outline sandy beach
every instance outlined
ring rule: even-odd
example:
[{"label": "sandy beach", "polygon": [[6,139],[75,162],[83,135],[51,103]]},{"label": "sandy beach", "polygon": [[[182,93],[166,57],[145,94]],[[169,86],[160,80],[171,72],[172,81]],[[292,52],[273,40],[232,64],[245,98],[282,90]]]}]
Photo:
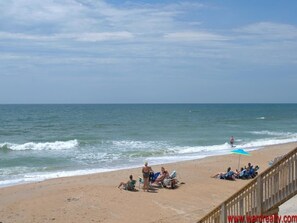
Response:
[{"label": "sandy beach", "polygon": [[[239,155],[231,154],[222,156],[215,156],[197,160],[168,164],[164,165],[169,171],[176,170],[179,182],[184,182],[174,189],[157,188],[149,192],[145,192],[137,186],[138,191],[133,192],[117,189],[119,182],[128,180],[130,173],[136,178],[141,175],[141,168],[81,176],[62,178],[27,184],[8,187],[0,189],[0,223],[13,223],[20,222],[24,223],[57,222],[108,222],[112,223],[120,222],[194,222],[198,220],[251,180],[244,180],[229,181],[216,179],[209,177],[216,173],[225,171],[229,165],[233,169],[237,168]],[[297,143],[270,146],[251,152],[252,156],[241,156],[241,165],[245,165],[249,162],[260,167],[260,173],[269,167],[268,162],[276,157],[284,154],[297,147]],[[293,210],[289,200],[282,211]],[[160,166],[152,166],[154,171],[160,171]]]}]

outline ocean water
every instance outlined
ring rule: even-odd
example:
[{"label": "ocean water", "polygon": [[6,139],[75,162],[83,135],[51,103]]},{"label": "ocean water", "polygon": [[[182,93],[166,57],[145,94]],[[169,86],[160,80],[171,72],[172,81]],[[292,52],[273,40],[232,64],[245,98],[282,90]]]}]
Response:
[{"label": "ocean water", "polygon": [[228,143],[230,136],[235,136],[235,146],[249,150],[258,149],[266,145],[271,145],[297,141],[297,104],[142,104],[132,105],[125,104],[121,105],[0,105],[0,187],[16,184],[67,176],[79,175],[142,166],[145,160],[152,165],[201,158],[214,155],[230,153],[232,149]]}]

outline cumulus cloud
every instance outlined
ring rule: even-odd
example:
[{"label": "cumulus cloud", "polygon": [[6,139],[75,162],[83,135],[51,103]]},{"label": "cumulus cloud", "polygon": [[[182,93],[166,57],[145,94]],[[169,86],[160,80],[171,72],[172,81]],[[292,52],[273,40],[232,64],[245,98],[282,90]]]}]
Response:
[{"label": "cumulus cloud", "polygon": [[[0,40],[6,44],[7,53],[13,52],[13,58],[18,58],[18,53],[36,54],[39,50],[43,52],[42,56],[47,60],[46,54],[55,54],[59,57],[76,58],[78,52],[82,57],[86,56],[87,60],[92,60],[91,57],[122,58],[147,58],[148,62],[151,58],[171,58],[179,56],[179,58],[232,58],[237,59],[247,51],[248,57],[260,61],[252,54],[263,55],[261,59],[268,58],[274,63],[271,52],[277,52],[277,55],[284,55],[297,44],[281,45],[277,43],[286,40],[293,42],[297,37],[297,29],[295,25],[267,22],[257,22],[236,29],[228,28],[208,28],[204,21],[197,19],[202,17],[197,16],[201,10],[208,10],[207,6],[195,1],[175,1],[167,3],[154,2],[142,3],[129,1],[116,4],[112,4],[102,0],[62,0],[58,1],[46,0],[11,0],[9,1],[0,1]],[[294,53],[286,54],[294,57]]]}]

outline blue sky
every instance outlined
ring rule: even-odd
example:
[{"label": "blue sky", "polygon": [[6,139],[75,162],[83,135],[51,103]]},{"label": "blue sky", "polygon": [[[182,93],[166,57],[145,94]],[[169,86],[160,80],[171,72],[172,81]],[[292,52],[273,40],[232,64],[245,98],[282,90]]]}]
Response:
[{"label": "blue sky", "polygon": [[11,0],[0,2],[0,103],[234,103],[297,103],[296,85],[297,81],[297,1],[256,0],[178,1],[134,1],[114,0],[110,1],[90,0]]}]

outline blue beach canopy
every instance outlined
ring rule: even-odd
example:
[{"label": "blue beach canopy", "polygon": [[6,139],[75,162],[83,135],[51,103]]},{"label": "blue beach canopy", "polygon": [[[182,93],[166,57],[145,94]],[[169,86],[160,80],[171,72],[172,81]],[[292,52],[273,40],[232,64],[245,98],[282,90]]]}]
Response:
[{"label": "blue beach canopy", "polygon": [[245,151],[244,149],[237,149],[230,151],[235,154],[244,155],[250,156],[250,153]]}]

